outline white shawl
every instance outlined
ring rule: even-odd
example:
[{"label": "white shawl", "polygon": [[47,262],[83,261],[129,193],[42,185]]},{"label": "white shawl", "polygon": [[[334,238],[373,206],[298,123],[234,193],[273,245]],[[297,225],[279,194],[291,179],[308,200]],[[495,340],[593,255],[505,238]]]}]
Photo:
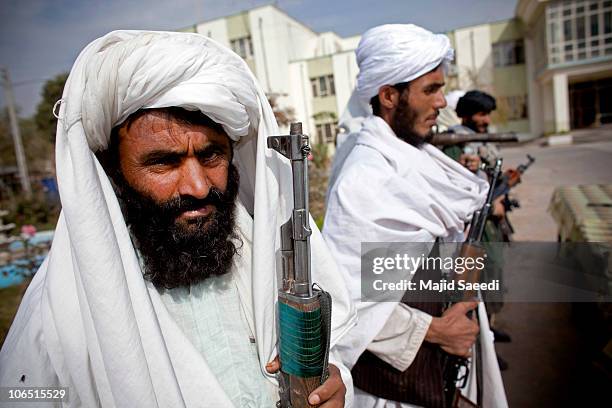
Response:
[{"label": "white shawl", "polygon": [[[230,137],[236,141],[234,160],[241,173],[237,224],[252,250],[252,257],[239,260],[238,291],[256,342],[262,373],[266,374],[264,366],[276,356],[276,287],[280,271],[279,228],[289,217],[292,206],[292,183],[289,163],[266,146],[266,136],[280,134],[267,99],[243,60],[214,41],[196,34],[128,31],[114,31],[92,42],[81,52],[67,80],[59,115],[56,151],[57,177],[63,207],[50,253],[28,289],[0,354],[0,386],[68,386],[72,406],[171,407],[232,406],[202,357],[174,323],[154,287],[144,279],[112,186],[93,152],[107,147],[111,129],[141,108],[176,106],[200,110],[222,125]],[[332,345],[354,324],[355,316],[342,280],[315,225],[312,221],[312,276],[333,296]],[[332,355],[331,360],[340,367],[346,384],[351,375]],[[353,388],[348,383],[348,400]],[[26,382],[18,382],[23,374]]]}]

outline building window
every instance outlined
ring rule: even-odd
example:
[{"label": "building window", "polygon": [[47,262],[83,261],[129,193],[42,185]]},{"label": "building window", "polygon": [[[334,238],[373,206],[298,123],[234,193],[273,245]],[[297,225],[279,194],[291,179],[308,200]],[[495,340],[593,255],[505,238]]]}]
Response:
[{"label": "building window", "polygon": [[232,40],[230,42],[231,49],[237,54],[244,59],[251,58],[253,57],[253,48],[251,38],[249,35],[248,37],[244,37]]},{"label": "building window", "polygon": [[612,53],[612,43],[607,43],[608,38],[612,40],[612,1],[590,0],[563,1],[550,2],[546,11],[546,25],[549,35],[547,39],[548,51],[547,55],[549,63],[556,64],[561,64],[565,62],[582,61]]},{"label": "building window", "polygon": [[337,131],[336,123],[323,123],[319,124],[316,124],[316,128],[317,136],[319,143],[334,143]]},{"label": "building window", "polygon": [[322,97],[335,95],[335,87],[334,82],[333,75],[327,75],[323,76],[317,77],[311,79],[312,92],[314,97]]},{"label": "building window", "polygon": [[493,44],[493,51],[494,67],[502,67],[520,64],[524,64],[525,63],[523,40],[515,40],[503,42]]}]

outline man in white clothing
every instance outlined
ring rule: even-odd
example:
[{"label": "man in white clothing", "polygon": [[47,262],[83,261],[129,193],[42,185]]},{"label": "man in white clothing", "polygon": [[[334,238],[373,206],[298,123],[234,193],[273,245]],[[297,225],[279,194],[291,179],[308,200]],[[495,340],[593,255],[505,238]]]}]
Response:
[{"label": "man in white clothing", "polygon": [[[463,232],[474,211],[483,206],[488,185],[426,142],[440,110],[446,106],[443,92],[445,67],[454,54],[447,37],[433,34],[415,25],[385,25],[369,30],[364,34],[356,51],[359,68],[356,90],[352,97],[371,104],[373,114],[365,116],[359,133],[351,135],[338,154],[339,162],[335,162],[328,195],[323,234],[345,277],[358,311],[359,323],[342,342],[344,360],[352,367],[355,389],[355,402],[359,407],[408,406],[444,407],[450,405],[443,378],[444,353],[468,358],[479,331],[486,338],[490,335],[485,321],[480,327],[465,314],[478,306],[480,316],[482,306],[475,302],[459,303],[444,311],[440,302],[361,302],[361,242],[455,242],[463,240]],[[488,397],[486,406],[506,406],[499,372],[491,371],[485,359],[485,389]],[[433,359],[424,360],[419,357],[424,349],[433,350]],[[475,402],[473,381],[464,392]]]},{"label": "man in white clothing", "polygon": [[[274,407],[279,395],[273,373],[278,370],[275,296],[278,276],[279,229],[292,211],[291,174],[288,162],[266,147],[266,136],[279,134],[274,115],[261,89],[241,58],[208,38],[196,34],[128,31],[115,31],[92,42],[78,57],[66,84],[59,113],[56,156],[58,183],[63,207],[50,253],[28,288],[0,355],[0,385],[7,387],[68,387],[69,406],[140,407]],[[317,229],[312,227],[312,277],[331,293],[334,304],[332,345],[355,323],[352,309],[342,281]],[[310,403],[339,408],[352,400],[350,373],[331,349],[330,377],[309,395]]]}]

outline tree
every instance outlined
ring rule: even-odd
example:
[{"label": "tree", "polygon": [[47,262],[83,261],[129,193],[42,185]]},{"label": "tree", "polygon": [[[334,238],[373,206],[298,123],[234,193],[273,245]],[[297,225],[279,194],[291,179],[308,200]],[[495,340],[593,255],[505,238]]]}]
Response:
[{"label": "tree", "polygon": [[278,104],[278,99],[279,95],[271,94],[266,97],[268,97],[268,101],[273,111],[274,115],[279,127],[288,127],[290,123],[295,122],[295,111],[292,107],[288,107],[280,108]]},{"label": "tree", "polygon": [[[29,169],[37,173],[44,173],[49,172],[52,167],[53,149],[53,142],[48,139],[37,127],[33,118],[19,118],[18,121],[23,142],[26,159]],[[0,167],[12,166],[16,166],[15,150],[13,141],[10,130],[7,112],[5,108],[0,114]]]},{"label": "tree", "polygon": [[68,73],[63,73],[58,75],[54,78],[49,80],[44,84],[42,92],[42,99],[37,108],[34,118],[37,129],[50,141],[54,143],[57,123],[57,119],[53,116],[53,108],[56,102],[62,97],[64,86],[68,76]]}]

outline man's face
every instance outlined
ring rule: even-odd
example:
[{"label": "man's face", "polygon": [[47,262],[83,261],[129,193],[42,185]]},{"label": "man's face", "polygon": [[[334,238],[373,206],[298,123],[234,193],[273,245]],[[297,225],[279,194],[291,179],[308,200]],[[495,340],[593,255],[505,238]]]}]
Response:
[{"label": "man's face", "polygon": [[232,149],[228,138],[223,131],[192,121],[186,121],[164,111],[154,110],[146,112],[120,128],[117,148],[119,171],[114,173],[113,178],[126,220],[144,261],[146,278],[150,280],[158,287],[169,288],[190,286],[212,276],[228,272],[235,254],[234,207],[239,183],[237,170],[231,163]]},{"label": "man's face", "polygon": [[446,102],[442,89],[444,85],[444,74],[442,66],[410,82],[409,87],[402,92],[395,114],[394,122],[404,127],[403,132],[408,130],[415,135],[423,139],[431,133],[431,129],[436,123],[436,119],[440,110],[446,106]]},{"label": "man's face", "polygon": [[473,130],[478,133],[487,133],[491,120],[490,112],[478,112],[470,117],[464,118],[463,121],[463,125]]},{"label": "man's face", "polygon": [[[149,197],[159,204],[166,203],[173,199],[190,197],[196,200],[205,199],[213,188],[225,193],[228,180],[228,170],[232,153],[229,139],[226,135],[206,126],[184,123],[172,117],[151,111],[135,119],[128,128],[124,127],[120,130],[119,153],[121,171],[126,182],[137,191]],[[196,224],[196,221],[208,218],[216,209],[213,204],[202,203],[202,206],[186,209],[177,214],[175,221],[178,227],[187,229]]]}]

